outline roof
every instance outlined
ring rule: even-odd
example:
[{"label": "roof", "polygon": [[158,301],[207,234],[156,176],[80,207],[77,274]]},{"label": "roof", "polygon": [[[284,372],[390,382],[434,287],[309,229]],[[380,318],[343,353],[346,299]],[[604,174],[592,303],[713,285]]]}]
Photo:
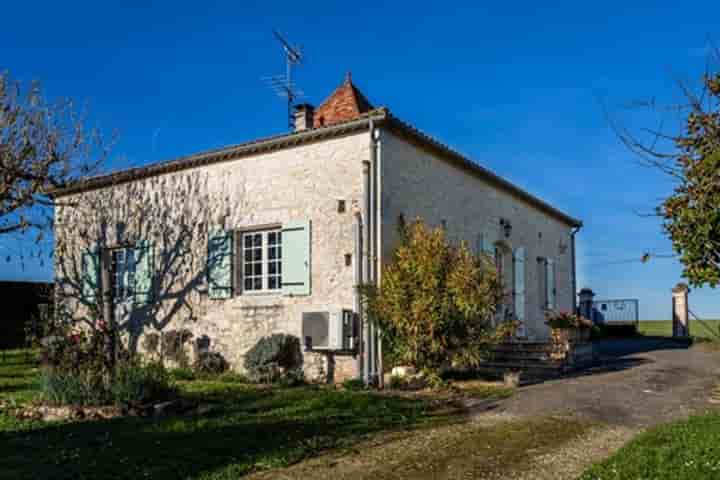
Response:
[{"label": "roof", "polygon": [[[52,192],[54,197],[59,197],[120,184],[205,165],[238,159],[250,156],[330,139],[368,130],[371,125],[386,127],[392,132],[436,154],[451,163],[509,193],[572,227],[580,227],[582,222],[556,208],[461,154],[411,125],[397,118],[386,107],[374,108],[352,83],[349,74],[345,81],[316,111],[316,115],[326,107],[326,111],[332,110],[340,113],[333,117],[334,121],[311,129],[274,136],[182,157],[167,161],[93,177],[76,182]],[[355,104],[352,114],[349,109],[330,108],[338,98],[347,100],[348,95],[353,95]]]},{"label": "roof", "polygon": [[374,108],[367,99],[352,82],[351,72],[348,72],[343,83],[317,108],[314,115],[313,128],[332,125],[356,118],[361,115],[366,113]]}]

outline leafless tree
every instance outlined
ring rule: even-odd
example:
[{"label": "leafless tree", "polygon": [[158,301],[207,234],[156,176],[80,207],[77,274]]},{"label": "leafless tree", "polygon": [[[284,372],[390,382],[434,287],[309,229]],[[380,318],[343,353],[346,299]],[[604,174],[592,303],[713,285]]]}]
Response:
[{"label": "leafless tree", "polygon": [[85,128],[85,115],[76,110],[72,101],[62,100],[51,103],[45,100],[38,83],[34,81],[25,88],[6,73],[0,73],[0,236],[11,234],[33,235],[36,242],[41,241],[52,224],[52,207],[56,204],[49,192],[97,172],[107,155],[108,150],[97,130]]}]

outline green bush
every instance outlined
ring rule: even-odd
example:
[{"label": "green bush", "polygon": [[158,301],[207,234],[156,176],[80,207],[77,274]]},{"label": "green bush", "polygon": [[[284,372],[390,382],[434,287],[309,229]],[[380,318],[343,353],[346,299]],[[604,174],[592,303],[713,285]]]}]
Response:
[{"label": "green bush", "polygon": [[113,403],[117,405],[136,405],[155,401],[166,400],[177,393],[170,374],[161,363],[154,362],[143,365],[137,362],[127,362],[117,369],[114,377],[110,383],[110,395]]},{"label": "green bush", "polygon": [[174,368],[169,371],[171,378],[177,381],[190,381],[195,380],[196,376],[194,371],[187,367],[182,367],[178,368]]},{"label": "green bush", "polygon": [[380,289],[373,285],[363,285],[360,290],[370,318],[379,326],[389,360],[394,363],[414,366],[421,370],[439,371],[442,365],[449,362],[458,367],[475,366],[481,361],[489,344],[497,340],[497,333],[490,324],[502,295],[500,280],[492,257],[486,254],[474,255],[464,243],[457,245],[448,240],[444,229],[427,227],[420,219],[402,227],[402,241],[382,271],[383,282]]},{"label": "green bush", "polygon": [[405,382],[403,378],[401,376],[397,375],[391,375],[389,383],[388,388],[393,389],[401,389],[405,386]]},{"label": "green bush", "polygon": [[278,381],[284,377],[298,379],[297,370],[302,366],[302,356],[299,339],[294,336],[286,334],[274,334],[261,339],[245,354],[244,365],[253,381],[263,381],[267,382]]},{"label": "green bush", "polygon": [[50,405],[78,405],[82,406],[121,405],[134,405],[163,400],[173,397],[177,393],[170,374],[160,363],[141,364],[136,361],[125,361],[118,364],[113,375],[105,375],[92,369],[82,369],[78,371],[64,371],[60,369],[46,368],[41,369],[40,380],[41,398]]},{"label": "green bush", "polygon": [[78,405],[82,406],[95,405],[105,405],[111,403],[111,396],[105,387],[103,380],[87,371],[80,374],[46,369],[42,369],[40,375],[40,386],[41,398],[48,404],[57,406],[64,405]]},{"label": "green bush", "polygon": [[249,383],[249,379],[245,375],[231,371],[227,371],[217,376],[216,381],[227,383]]},{"label": "green bush", "polygon": [[355,378],[353,379],[348,379],[343,382],[342,385],[344,389],[354,391],[365,390],[366,386],[363,380]]},{"label": "green bush", "polygon": [[206,375],[218,375],[223,373],[228,370],[229,364],[219,352],[203,352],[198,354],[194,366],[195,372]]}]

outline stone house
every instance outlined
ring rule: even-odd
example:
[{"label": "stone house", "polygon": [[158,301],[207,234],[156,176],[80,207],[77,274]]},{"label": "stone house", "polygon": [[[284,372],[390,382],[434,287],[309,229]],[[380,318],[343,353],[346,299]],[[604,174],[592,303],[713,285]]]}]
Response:
[{"label": "stone house", "polygon": [[[394,116],[386,107],[374,108],[348,77],[316,110],[307,104],[296,106],[293,132],[84,180],[56,192],[56,279],[60,298],[77,316],[84,316],[102,294],[111,299],[114,320],[129,333],[130,347],[142,351],[153,347],[144,339],[150,334],[185,329],[212,350],[221,352],[234,368],[241,369],[243,356],[260,338],[282,331],[303,338],[303,316],[311,312],[359,311],[361,306],[354,286],[362,282],[381,282],[380,269],[398,241],[397,226],[400,219],[422,218],[431,225],[444,226],[451,238],[494,255],[508,295],[497,319],[516,318],[522,322],[517,338],[541,341],[550,335],[543,318],[546,311],[574,309],[575,275],[574,236],[582,223],[470,160]],[[304,357],[306,375],[338,381],[350,377],[376,378],[381,367],[381,348],[371,325],[362,323],[349,343],[337,351],[306,349]]]}]

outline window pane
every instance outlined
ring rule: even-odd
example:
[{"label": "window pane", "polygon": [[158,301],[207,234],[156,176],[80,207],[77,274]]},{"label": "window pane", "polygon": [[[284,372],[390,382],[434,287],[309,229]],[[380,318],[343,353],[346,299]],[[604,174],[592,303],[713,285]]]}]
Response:
[{"label": "window pane", "polygon": [[245,278],[244,283],[244,289],[247,290],[252,290],[253,288],[253,282],[252,278]]},{"label": "window pane", "polygon": [[262,279],[260,278],[254,278],[253,281],[254,289],[257,290],[261,290],[262,288]]},{"label": "window pane", "polygon": [[270,262],[268,265],[268,274],[272,275],[276,274],[277,263],[275,262]]},{"label": "window pane", "polygon": [[253,245],[256,247],[260,247],[262,244],[262,235],[258,233],[258,234],[253,235]]},{"label": "window pane", "polygon": [[246,248],[250,248],[252,245],[252,237],[248,235],[244,235],[244,247]]},{"label": "window pane", "polygon": [[270,276],[268,280],[268,288],[271,289],[276,289],[278,288],[277,281],[277,277],[273,276]]},{"label": "window pane", "polygon": [[244,253],[244,258],[246,262],[252,260],[252,250],[246,249]]},{"label": "window pane", "polygon": [[258,248],[253,250],[253,259],[256,261],[260,261],[262,258],[262,250]]},{"label": "window pane", "polygon": [[253,274],[258,276],[262,275],[262,263],[255,263],[254,265],[254,269]]},{"label": "window pane", "polygon": [[268,257],[270,260],[274,260],[276,258],[277,252],[277,248],[275,247],[271,247],[270,249],[269,247],[269,252]]}]

